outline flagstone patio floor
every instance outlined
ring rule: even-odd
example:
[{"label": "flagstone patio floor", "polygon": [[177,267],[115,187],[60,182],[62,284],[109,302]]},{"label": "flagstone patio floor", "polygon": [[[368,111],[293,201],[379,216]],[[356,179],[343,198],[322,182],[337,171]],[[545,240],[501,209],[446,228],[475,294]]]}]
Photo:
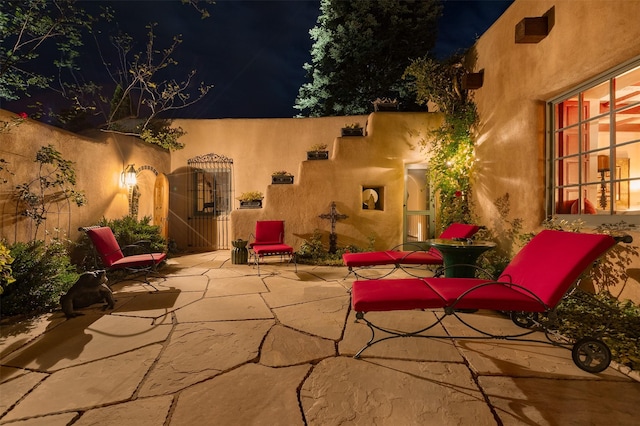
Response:
[{"label": "flagstone patio floor", "polygon": [[[574,366],[569,350],[536,343],[405,338],[386,341],[369,348],[359,360],[352,357],[369,340],[370,332],[351,312],[349,290],[354,279],[344,267],[294,266],[271,261],[260,267],[260,277],[253,266],[231,264],[229,250],[173,257],[153,282],[157,290],[134,280],[112,284],[116,299],[115,310],[104,312],[99,304],[81,311],[85,314],[67,321],[61,311],[1,328],[0,345],[0,424],[25,425],[150,425],[416,425],[639,425],[640,385],[638,375],[613,366],[595,376]],[[389,326],[401,329],[421,324],[433,312],[411,311],[378,313],[378,318]],[[498,313],[481,311],[461,316],[492,331],[516,326]],[[466,330],[454,319],[444,322],[442,331],[459,335]]]}]

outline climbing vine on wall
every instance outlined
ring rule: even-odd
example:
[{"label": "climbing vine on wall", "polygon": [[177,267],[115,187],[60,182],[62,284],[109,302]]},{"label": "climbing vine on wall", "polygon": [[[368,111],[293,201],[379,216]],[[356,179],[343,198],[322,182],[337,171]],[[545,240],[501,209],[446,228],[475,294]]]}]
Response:
[{"label": "climbing vine on wall", "polygon": [[478,119],[477,110],[475,104],[467,91],[462,89],[461,80],[465,72],[462,56],[455,56],[441,63],[431,58],[423,58],[413,61],[405,72],[405,78],[410,80],[419,103],[433,102],[443,115],[443,124],[429,134],[429,139],[423,141],[423,149],[427,152],[429,159],[429,180],[438,211],[438,223],[442,229],[452,222],[469,222],[471,218],[471,176],[474,159],[474,143],[473,132]]}]

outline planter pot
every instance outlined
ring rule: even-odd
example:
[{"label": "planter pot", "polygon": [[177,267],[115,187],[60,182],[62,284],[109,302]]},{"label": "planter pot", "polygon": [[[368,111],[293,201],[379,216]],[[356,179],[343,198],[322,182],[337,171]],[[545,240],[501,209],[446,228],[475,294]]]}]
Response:
[{"label": "planter pot", "polygon": [[294,178],[294,176],[288,175],[272,175],[272,184],[293,184]]},{"label": "planter pot", "polygon": [[341,136],[363,136],[363,133],[364,129],[362,128],[342,128],[341,131]]},{"label": "planter pot", "polygon": [[253,201],[240,201],[240,208],[243,209],[253,209],[262,208],[262,200],[255,200]]},{"label": "planter pot", "polygon": [[249,241],[239,239],[232,241],[233,248],[231,252],[231,258],[232,264],[248,264],[248,250],[246,247]]},{"label": "planter pot", "polygon": [[326,160],[329,158],[328,151],[308,151],[307,154],[307,160]]}]

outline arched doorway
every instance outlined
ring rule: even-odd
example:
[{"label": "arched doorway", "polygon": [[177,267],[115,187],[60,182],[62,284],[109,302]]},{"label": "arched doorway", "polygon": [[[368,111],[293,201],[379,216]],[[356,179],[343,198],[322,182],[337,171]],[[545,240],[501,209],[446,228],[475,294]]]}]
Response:
[{"label": "arched doorway", "polygon": [[136,172],[136,184],[130,195],[130,214],[139,220],[145,217],[150,217],[152,220],[152,224],[160,227],[160,233],[164,238],[168,238],[169,187],[166,175],[159,173],[152,166],[142,166]]}]

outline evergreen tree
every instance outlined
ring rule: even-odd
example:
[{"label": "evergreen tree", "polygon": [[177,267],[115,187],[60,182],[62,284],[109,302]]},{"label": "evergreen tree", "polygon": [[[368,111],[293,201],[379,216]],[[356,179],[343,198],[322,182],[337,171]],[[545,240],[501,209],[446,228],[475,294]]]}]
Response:
[{"label": "evergreen tree", "polygon": [[440,15],[442,8],[439,0],[321,0],[320,13],[317,25],[309,32],[314,43],[311,51],[312,62],[304,65],[309,81],[301,87],[294,107],[309,116],[321,116],[361,114],[373,111],[372,101],[378,98],[398,99],[405,110],[415,107],[414,97],[406,88],[406,81],[401,77],[412,59],[425,56],[435,43],[437,32],[437,19]]}]

